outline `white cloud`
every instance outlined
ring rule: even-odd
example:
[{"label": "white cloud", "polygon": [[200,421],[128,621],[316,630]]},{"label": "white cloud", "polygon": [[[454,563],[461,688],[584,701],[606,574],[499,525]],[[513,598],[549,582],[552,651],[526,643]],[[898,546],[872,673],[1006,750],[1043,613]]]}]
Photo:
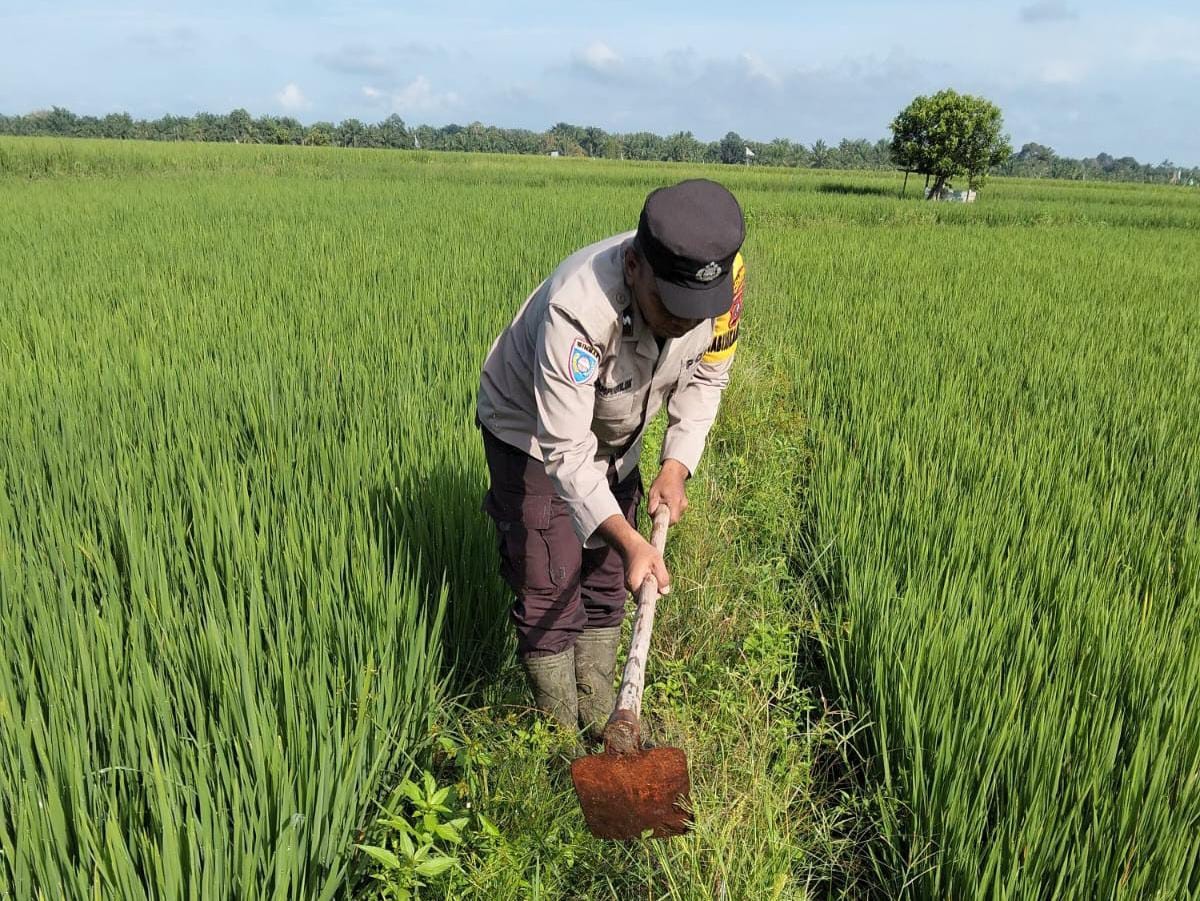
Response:
[{"label": "white cloud", "polygon": [[459,104],[461,98],[454,92],[436,92],[431,83],[423,74],[390,95],[391,105],[395,112],[404,114],[442,112]]},{"label": "white cloud", "polygon": [[311,105],[297,84],[293,83],[289,83],[276,95],[276,99],[283,108],[294,111],[304,109]]},{"label": "white cloud", "polygon": [[747,52],[742,54],[741,60],[745,67],[747,73],[751,78],[763,80],[774,86],[780,85],[781,81],[780,75],[760,57],[753,53]]},{"label": "white cloud", "polygon": [[620,68],[622,61],[620,56],[608,45],[602,41],[596,40],[575,55],[576,62],[584,68],[598,74],[609,74]]},{"label": "white cloud", "polygon": [[381,86],[369,84],[361,86],[361,94],[371,106],[384,107],[394,112],[408,116],[445,114],[461,104],[461,97],[454,91],[435,91],[432,81],[424,75],[419,75],[411,81],[399,87],[388,85]]}]

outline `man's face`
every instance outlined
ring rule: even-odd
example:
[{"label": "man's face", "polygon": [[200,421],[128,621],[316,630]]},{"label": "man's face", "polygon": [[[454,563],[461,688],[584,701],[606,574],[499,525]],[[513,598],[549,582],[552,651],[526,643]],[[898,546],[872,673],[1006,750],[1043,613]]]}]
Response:
[{"label": "man's face", "polygon": [[632,246],[626,249],[624,262],[625,280],[649,328],[656,337],[665,338],[679,338],[699,325],[703,319],[687,319],[678,317],[669,312],[663,304],[650,266],[641,255]]}]

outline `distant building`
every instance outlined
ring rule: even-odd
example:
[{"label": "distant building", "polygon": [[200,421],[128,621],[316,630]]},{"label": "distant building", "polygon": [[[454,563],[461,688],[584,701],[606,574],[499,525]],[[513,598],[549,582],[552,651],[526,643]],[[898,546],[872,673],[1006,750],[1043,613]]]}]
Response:
[{"label": "distant building", "polygon": [[551,150],[548,155],[549,157],[556,158],[560,157],[561,154],[559,150]]}]

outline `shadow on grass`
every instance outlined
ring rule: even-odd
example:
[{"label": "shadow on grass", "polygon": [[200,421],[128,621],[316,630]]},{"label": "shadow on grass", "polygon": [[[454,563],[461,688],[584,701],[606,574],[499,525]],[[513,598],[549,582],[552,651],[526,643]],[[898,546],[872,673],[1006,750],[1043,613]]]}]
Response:
[{"label": "shadow on grass", "polygon": [[896,197],[900,193],[896,190],[876,185],[860,185],[837,182],[824,182],[817,186],[816,191],[822,193],[855,196],[871,196]]},{"label": "shadow on grass", "polygon": [[432,462],[426,471],[395,476],[368,491],[367,502],[372,527],[390,570],[403,554],[416,569],[426,598],[434,605],[444,585],[447,601],[443,632],[445,664],[453,676],[450,691],[473,696],[478,686],[494,679],[511,653],[507,611],[509,602],[507,590],[499,578],[494,527],[480,506],[487,482],[484,474],[464,471],[445,460]]}]

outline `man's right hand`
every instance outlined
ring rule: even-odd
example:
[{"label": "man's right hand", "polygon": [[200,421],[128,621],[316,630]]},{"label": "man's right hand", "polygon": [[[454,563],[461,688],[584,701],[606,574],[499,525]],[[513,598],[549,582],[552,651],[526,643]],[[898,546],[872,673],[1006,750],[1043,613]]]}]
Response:
[{"label": "man's right hand", "polygon": [[639,535],[640,542],[623,555],[627,590],[636,595],[646,578],[652,575],[657,580],[659,594],[663,595],[670,594],[670,576],[662,556],[654,546]]},{"label": "man's right hand", "polygon": [[621,556],[624,566],[626,587],[631,593],[636,594],[648,576],[653,575],[657,581],[659,594],[666,595],[670,590],[670,574],[660,553],[620,515],[614,514],[599,525],[598,531],[603,539]]}]

